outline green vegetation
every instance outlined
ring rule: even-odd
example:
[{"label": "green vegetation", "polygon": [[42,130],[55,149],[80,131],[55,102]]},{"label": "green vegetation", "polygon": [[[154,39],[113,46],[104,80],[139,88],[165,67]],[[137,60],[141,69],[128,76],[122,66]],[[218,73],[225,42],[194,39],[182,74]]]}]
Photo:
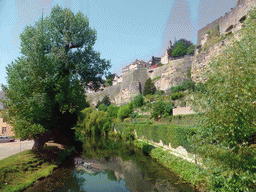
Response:
[{"label": "green vegetation", "polygon": [[[47,133],[53,133],[53,129],[58,129],[60,133],[71,139],[73,135],[71,128],[77,122],[77,118],[81,110],[88,106],[85,98],[83,84],[87,84],[94,81],[96,84],[102,80],[99,74],[104,74],[110,67],[110,62],[100,58],[100,54],[92,49],[96,39],[96,31],[90,28],[88,20],[80,11],[76,15],[69,9],[63,9],[56,5],[52,10],[49,16],[41,19],[32,26],[27,26],[20,36],[21,40],[21,50],[22,56],[7,66],[7,86],[1,85],[7,99],[2,101],[8,110],[4,110],[4,116],[7,122],[11,124],[15,132],[16,136],[22,139],[35,139],[35,144],[33,149],[38,149],[42,148],[47,139],[40,134]],[[58,139],[60,134],[57,134],[55,138]],[[84,59],[85,56],[92,59]]]},{"label": "green vegetation", "polygon": [[172,54],[173,57],[177,57],[186,55],[190,55],[194,53],[195,46],[194,46],[192,42],[185,39],[181,39],[177,41],[174,45],[174,47],[171,54]]},{"label": "green vegetation", "polygon": [[72,152],[73,148],[66,150],[61,150],[56,146],[48,146],[43,148],[40,152],[33,152],[32,150],[28,150],[21,152],[21,155],[18,153],[0,161],[0,191],[4,191],[15,192],[21,191],[33,185],[34,182],[39,178],[47,176],[51,173],[53,169],[57,167],[60,162],[62,161]]},{"label": "green vegetation", "polygon": [[185,94],[180,92],[178,93],[174,93],[171,95],[171,99],[174,100],[180,99],[181,98],[185,96]]},{"label": "green vegetation", "polygon": [[144,89],[143,92],[144,97],[145,96],[150,94],[154,94],[156,91],[156,89],[150,77],[145,83]]},{"label": "green vegetation", "polygon": [[108,72],[107,76],[106,74],[106,80],[105,85],[108,86],[112,86],[113,84],[113,80],[115,76],[116,75],[111,73],[111,72]]},{"label": "green vegetation", "polygon": [[137,95],[134,99],[133,102],[135,108],[138,108],[143,106],[145,102],[144,103],[144,98],[142,94]]},{"label": "green vegetation", "polygon": [[172,56],[175,57],[183,56],[187,54],[188,51],[186,46],[184,42],[182,41],[178,41],[177,45],[175,46],[172,52]]},{"label": "green vegetation", "polygon": [[127,105],[123,105],[125,106],[121,106],[119,110],[117,115],[120,120],[124,120],[125,118],[129,117],[132,111],[132,110],[131,106]]},{"label": "green vegetation", "polygon": [[132,132],[135,130],[139,138],[143,137],[148,140],[154,140],[152,141],[159,143],[161,139],[163,143],[163,144],[167,145],[171,144],[172,147],[177,148],[178,146],[182,146],[190,152],[194,151],[193,147],[194,147],[190,140],[188,138],[189,135],[191,135],[195,134],[196,129],[190,127],[178,125],[153,124],[147,121],[147,122],[124,123],[123,123],[115,125],[115,129],[123,134]]},{"label": "green vegetation", "polygon": [[157,67],[160,67],[164,65],[160,62],[161,63],[158,63]]},{"label": "green vegetation", "polygon": [[152,81],[154,81],[161,78],[161,75],[158,76],[152,79]]},{"label": "green vegetation", "polygon": [[194,91],[195,89],[195,82],[194,82],[190,80],[185,80],[187,81],[182,81],[184,82],[180,85],[175,86],[171,87],[171,91],[172,93],[176,93],[187,90],[191,90]]}]

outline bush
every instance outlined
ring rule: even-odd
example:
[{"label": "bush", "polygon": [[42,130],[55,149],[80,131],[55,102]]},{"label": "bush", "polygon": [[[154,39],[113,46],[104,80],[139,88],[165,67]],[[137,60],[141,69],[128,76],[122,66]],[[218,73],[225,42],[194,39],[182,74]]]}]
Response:
[{"label": "bush", "polygon": [[111,103],[110,99],[108,95],[105,95],[101,102],[101,103],[107,105],[105,106],[109,106]]},{"label": "bush", "polygon": [[187,54],[188,48],[187,48],[185,43],[182,41],[178,41],[176,45],[172,51],[172,56],[175,57],[183,56]]},{"label": "bush", "polygon": [[151,80],[154,81],[161,78],[161,74],[160,76],[158,76]]},{"label": "bush", "polygon": [[143,89],[143,94],[144,96],[148,95],[152,94],[151,95],[155,93],[156,91],[156,89],[150,77],[145,83],[144,90]]},{"label": "bush", "polygon": [[166,103],[165,106],[164,113],[170,115],[172,115],[172,111],[174,107],[174,103],[168,102],[170,103]]},{"label": "bush", "polygon": [[195,88],[195,82],[194,82],[190,80],[187,80],[185,81],[180,85],[175,86],[171,87],[171,93],[176,93],[182,91],[189,90],[193,90],[194,92]]},{"label": "bush", "polygon": [[113,119],[114,118],[116,118],[118,113],[119,107],[117,106],[115,106],[111,104],[108,108],[107,110],[108,114],[109,117]]},{"label": "bush", "polygon": [[158,101],[160,102],[155,102],[153,105],[153,111],[151,115],[152,118],[156,119],[161,118],[165,111],[165,103],[162,101]]},{"label": "bush", "polygon": [[130,115],[132,111],[129,105],[123,105],[125,106],[121,106],[118,111],[118,114],[117,115],[120,120],[122,120],[130,116]]},{"label": "bush", "polygon": [[104,104],[100,104],[98,107],[98,110],[101,111],[107,111],[108,107]]},{"label": "bush", "polygon": [[163,66],[164,65],[160,62],[161,63],[158,63],[157,67]]},{"label": "bush", "polygon": [[256,134],[255,125],[256,114],[255,112],[256,84],[256,61],[256,39],[255,35],[256,21],[256,9],[250,11],[249,15],[245,21],[244,28],[239,31],[241,35],[241,41],[234,41],[224,52],[211,62],[211,69],[207,74],[208,78],[206,90],[204,93],[198,93],[195,99],[197,110],[204,109],[204,118],[201,125],[202,136],[207,135],[204,140],[208,142],[215,140],[221,145],[237,151],[242,145],[247,145],[251,137]]},{"label": "bush", "polygon": [[144,96],[143,98],[142,94],[140,94],[136,96],[133,101],[134,107],[136,108],[140,107],[144,105]]},{"label": "bush", "polygon": [[177,93],[175,93],[171,95],[171,99],[174,100],[176,100],[182,98],[184,95],[185,97],[185,94],[181,92]]},{"label": "bush", "polygon": [[195,45],[190,45],[192,46],[188,47],[187,51],[187,55],[193,55],[195,50]]}]

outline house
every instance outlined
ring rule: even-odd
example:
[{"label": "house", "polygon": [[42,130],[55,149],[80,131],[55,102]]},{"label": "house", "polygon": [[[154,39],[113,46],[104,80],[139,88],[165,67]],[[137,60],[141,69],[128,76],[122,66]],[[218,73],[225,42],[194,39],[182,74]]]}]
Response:
[{"label": "house", "polygon": [[[15,135],[12,129],[12,126],[6,122],[5,123],[5,119],[4,118],[0,116],[0,135],[9,136],[13,136]],[[0,99],[6,99],[6,97],[3,91],[0,91]],[[4,108],[3,102],[2,104],[0,101],[0,110],[1,112]]]}]

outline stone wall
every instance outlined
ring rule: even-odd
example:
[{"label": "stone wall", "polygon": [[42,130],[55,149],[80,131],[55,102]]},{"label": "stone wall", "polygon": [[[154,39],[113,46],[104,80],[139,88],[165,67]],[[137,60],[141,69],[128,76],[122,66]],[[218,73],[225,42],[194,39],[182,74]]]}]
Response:
[{"label": "stone wall", "polygon": [[157,89],[166,91],[167,90],[174,86],[182,84],[182,82],[188,79],[187,74],[188,69],[190,68],[193,60],[193,56],[186,56],[181,59],[176,60],[172,60],[168,65],[169,66],[165,66],[166,70],[161,74],[161,78],[157,80],[154,81],[154,85],[155,85]]},{"label": "stone wall", "polygon": [[242,0],[238,1],[237,6],[233,9],[231,9],[229,13],[226,13],[222,20],[220,22],[220,34],[226,34],[224,33],[228,30],[237,30],[234,28],[238,27],[239,28],[240,19],[244,17],[247,13],[249,9],[256,6],[256,0]]},{"label": "stone wall", "polygon": [[209,31],[216,29],[218,25],[222,20],[222,17],[219,18],[207,25],[203,28],[198,31],[197,38],[197,45],[201,45],[201,41],[204,39],[205,33],[206,35],[208,30]]},{"label": "stone wall", "polygon": [[102,100],[104,96],[108,95],[113,103],[115,102],[115,96],[119,94],[121,89],[121,85],[119,84],[118,84],[111,86],[107,87],[102,91],[95,92],[91,93],[86,93],[86,100],[92,105],[96,105],[97,103],[97,101],[101,101]]},{"label": "stone wall", "polygon": [[174,116],[179,115],[194,114],[196,113],[190,108],[192,107],[189,106],[187,107],[182,107],[174,108],[173,110],[173,114]]}]

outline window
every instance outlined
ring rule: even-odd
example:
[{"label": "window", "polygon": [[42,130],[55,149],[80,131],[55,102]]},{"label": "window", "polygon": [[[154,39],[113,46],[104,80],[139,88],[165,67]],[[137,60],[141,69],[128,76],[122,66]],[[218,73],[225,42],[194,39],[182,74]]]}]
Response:
[{"label": "window", "polygon": [[6,127],[2,127],[2,134],[6,134]]}]

